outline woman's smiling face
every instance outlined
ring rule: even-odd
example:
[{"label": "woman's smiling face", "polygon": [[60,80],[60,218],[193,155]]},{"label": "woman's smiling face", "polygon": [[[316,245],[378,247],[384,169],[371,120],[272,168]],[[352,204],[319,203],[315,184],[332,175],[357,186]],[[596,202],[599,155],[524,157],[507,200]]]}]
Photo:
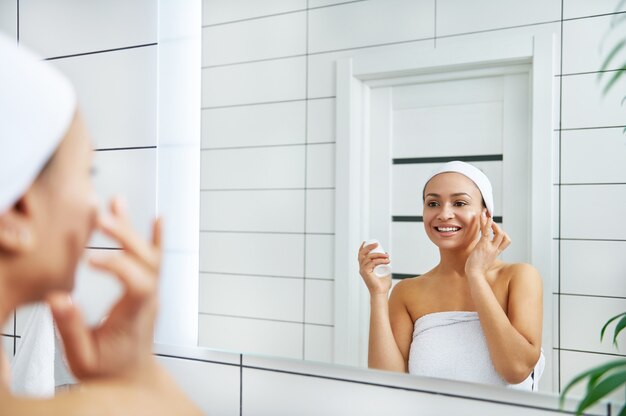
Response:
[{"label": "woman's smiling face", "polygon": [[478,236],[480,228],[480,218],[483,212],[488,212],[484,206],[482,196],[478,188],[473,181],[461,174],[453,172],[449,172],[436,175],[427,183],[424,192],[423,220],[426,232],[431,241],[441,249],[455,249],[464,248],[475,242]]}]

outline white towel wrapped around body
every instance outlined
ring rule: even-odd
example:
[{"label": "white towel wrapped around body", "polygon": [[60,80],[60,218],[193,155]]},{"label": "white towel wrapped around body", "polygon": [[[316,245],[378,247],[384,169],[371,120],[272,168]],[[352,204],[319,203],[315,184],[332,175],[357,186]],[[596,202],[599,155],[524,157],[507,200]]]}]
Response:
[{"label": "white towel wrapped around body", "polygon": [[488,346],[479,319],[477,312],[454,311],[428,313],[416,320],[414,324],[413,338],[410,349],[408,366],[410,374],[495,385],[506,386],[526,390],[537,390],[537,385],[544,366],[543,353],[534,371],[522,384],[510,385],[498,375],[494,367],[489,353]]},{"label": "white towel wrapped around body", "polygon": [[12,372],[12,389],[14,393],[44,398],[53,396],[55,391],[55,336],[52,316],[47,304],[39,303],[35,304],[28,320],[21,338],[20,346],[11,362]]}]

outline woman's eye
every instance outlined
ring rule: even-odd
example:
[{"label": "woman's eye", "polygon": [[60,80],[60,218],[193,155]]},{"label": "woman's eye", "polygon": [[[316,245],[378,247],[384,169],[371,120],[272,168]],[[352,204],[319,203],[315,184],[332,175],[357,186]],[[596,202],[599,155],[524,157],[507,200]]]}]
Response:
[{"label": "woman's eye", "polygon": [[463,201],[457,201],[453,204],[456,206],[463,206],[467,205],[467,203]]},{"label": "woman's eye", "polygon": [[438,206],[438,203],[434,201],[431,201],[427,203],[427,206],[430,207],[434,207]]}]

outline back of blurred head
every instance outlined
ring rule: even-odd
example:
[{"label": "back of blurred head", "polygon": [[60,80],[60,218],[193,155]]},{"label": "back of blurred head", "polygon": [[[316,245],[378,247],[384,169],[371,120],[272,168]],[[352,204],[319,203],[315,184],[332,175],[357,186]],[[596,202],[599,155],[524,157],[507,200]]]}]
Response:
[{"label": "back of blurred head", "polygon": [[49,64],[40,60],[22,48],[17,48],[14,41],[0,36],[0,136],[0,303],[18,304],[41,299],[51,289],[71,290],[76,266],[93,227],[96,212],[90,176],[91,166],[91,144],[78,112],[76,95],[69,81]]}]

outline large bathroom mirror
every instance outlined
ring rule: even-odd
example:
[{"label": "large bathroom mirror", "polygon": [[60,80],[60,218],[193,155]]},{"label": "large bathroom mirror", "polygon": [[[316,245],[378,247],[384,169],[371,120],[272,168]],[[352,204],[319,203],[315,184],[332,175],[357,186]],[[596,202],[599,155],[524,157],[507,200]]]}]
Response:
[{"label": "large bathroom mirror", "polygon": [[[198,344],[203,347],[359,366],[366,366],[368,302],[355,257],[361,240],[377,237],[392,256],[394,282],[424,273],[437,263],[437,252],[423,232],[420,192],[424,177],[440,162],[456,159],[468,160],[485,171],[494,183],[496,218],[515,241],[502,259],[534,263],[544,277],[544,350],[547,366],[540,384],[541,390],[556,392],[577,372],[626,352],[599,341],[597,334],[604,321],[625,308],[626,288],[619,276],[626,266],[620,259],[626,230],[593,226],[586,221],[595,199],[620,200],[626,172],[621,167],[626,150],[618,145],[625,117],[617,112],[621,98],[618,93],[603,97],[594,77],[600,67],[604,34],[610,30],[610,18],[586,17],[613,12],[612,5],[586,6],[579,2],[533,2],[531,6],[509,3],[394,0],[257,2],[204,0],[202,28],[202,116]],[[604,270],[591,268],[596,261],[606,265]],[[489,18],[506,14],[508,21]]]}]

